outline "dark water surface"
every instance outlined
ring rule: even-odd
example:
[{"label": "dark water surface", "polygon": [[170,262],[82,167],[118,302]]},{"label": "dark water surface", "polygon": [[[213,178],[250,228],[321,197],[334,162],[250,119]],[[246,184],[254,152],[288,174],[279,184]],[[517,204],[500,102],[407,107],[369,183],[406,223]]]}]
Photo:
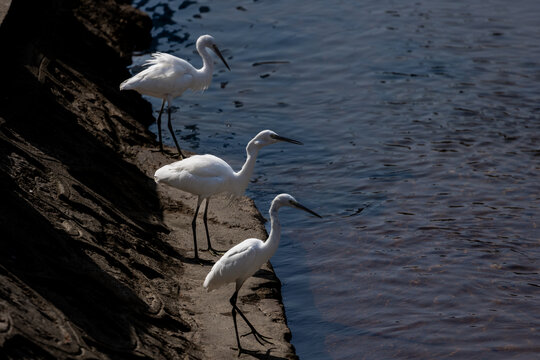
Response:
[{"label": "dark water surface", "polygon": [[[200,34],[214,34],[233,71],[229,73],[217,58],[213,85],[202,95],[189,93],[175,100],[174,122],[182,143],[188,149],[222,156],[237,170],[245,159],[245,145],[260,130],[269,128],[282,135],[303,141],[305,146],[279,144],[262,149],[248,193],[265,215],[272,197],[281,192],[291,193],[302,203],[325,216],[321,221],[291,208],[280,211],[284,232],[281,245],[272,261],[283,284],[284,300],[295,346],[301,359],[390,359],[394,358],[519,359],[540,358],[540,4],[536,1],[291,1],[173,1],[139,0],[134,3],[154,18],[154,50],[169,52],[201,66],[193,44]],[[135,57],[135,73],[148,53]],[[152,100],[156,112],[161,101]]]}]

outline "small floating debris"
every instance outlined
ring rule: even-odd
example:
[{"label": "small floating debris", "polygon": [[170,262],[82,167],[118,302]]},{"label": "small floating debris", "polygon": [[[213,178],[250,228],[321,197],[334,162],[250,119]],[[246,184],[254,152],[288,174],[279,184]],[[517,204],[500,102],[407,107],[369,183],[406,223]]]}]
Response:
[{"label": "small floating debris", "polygon": [[405,148],[409,150],[411,150],[411,147],[407,145],[398,144],[392,143],[384,143],[384,145],[392,147],[400,147]]},{"label": "small floating debris", "polygon": [[402,76],[409,77],[429,77],[429,75],[425,74],[408,73],[404,73],[392,71],[392,72],[385,71],[383,74],[388,75]]},{"label": "small floating debris", "polygon": [[289,61],[263,61],[259,62],[256,62],[252,64],[253,67],[260,66],[260,65],[277,64],[288,64],[291,62]]},{"label": "small floating debris", "polygon": [[[349,215],[346,216],[349,217],[355,216],[359,214],[365,209],[364,207],[360,207],[353,211],[355,212]],[[348,211],[352,211],[352,209],[348,209]]]},{"label": "small floating debris", "polygon": [[466,115],[473,116],[478,114],[478,112],[474,110],[461,107],[454,107],[454,110],[460,111],[464,113]]}]

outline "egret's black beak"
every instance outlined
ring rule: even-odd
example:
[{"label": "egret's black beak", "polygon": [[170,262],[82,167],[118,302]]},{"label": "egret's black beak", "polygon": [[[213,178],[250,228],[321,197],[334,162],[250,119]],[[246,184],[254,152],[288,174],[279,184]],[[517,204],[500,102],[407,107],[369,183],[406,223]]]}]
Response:
[{"label": "egret's black beak", "polygon": [[222,55],[220,51],[216,45],[213,45],[213,49],[214,51],[219,57],[225,65],[230,72],[231,70],[229,66]]},{"label": "egret's black beak", "polygon": [[280,136],[276,134],[276,135],[273,134],[269,136],[276,140],[281,141],[287,142],[299,145],[303,145],[303,143],[299,141],[295,140]]},{"label": "egret's black beak", "polygon": [[297,208],[305,211],[312,214],[313,215],[317,217],[322,218],[322,217],[313,211],[309,209],[297,202],[293,202],[292,205],[293,205]]}]

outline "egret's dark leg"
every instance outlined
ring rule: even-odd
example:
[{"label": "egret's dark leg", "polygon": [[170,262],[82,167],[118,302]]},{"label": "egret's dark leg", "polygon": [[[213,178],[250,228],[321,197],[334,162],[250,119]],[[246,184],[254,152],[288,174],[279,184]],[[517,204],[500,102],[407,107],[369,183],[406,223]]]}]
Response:
[{"label": "egret's dark leg", "polygon": [[180,156],[182,159],[185,158],[180,148],[173,130],[171,122],[171,114],[170,103],[168,103],[168,127]]},{"label": "egret's dark leg", "polygon": [[158,135],[159,141],[160,151],[163,152],[163,146],[161,128],[161,118],[162,114],[165,104],[166,99],[163,99],[162,105],[157,119]]},{"label": "egret's dark leg", "polygon": [[197,241],[196,236],[196,223],[198,212],[202,201],[199,197],[197,204],[194,216],[192,222],[192,227],[194,246],[194,254],[195,254],[194,258],[197,260],[199,260],[198,253]]},{"label": "egret's dark leg", "polygon": [[208,248],[206,251],[208,251],[215,255],[219,255],[224,253],[224,251],[222,251],[216,250],[212,248],[210,239],[209,234],[207,222],[207,214],[209,202],[209,198],[207,198],[206,201],[205,208],[203,216],[203,219],[205,227],[207,240]]},{"label": "egret's dark leg", "polygon": [[235,332],[238,348],[238,356],[240,356],[240,355],[244,350],[241,346],[238,331],[236,316],[236,304],[238,291],[235,291],[231,298],[230,297],[230,302],[232,306],[232,315],[234,324]]},{"label": "egret's dark leg", "polygon": [[[241,336],[243,337],[252,334],[255,338],[259,344],[264,345],[263,341],[269,344],[274,344],[266,339],[271,339],[271,338],[263,335],[258,332],[255,328],[249,321],[247,318],[238,307],[236,304],[237,296],[238,292],[238,288],[233,295],[230,300],[231,304],[233,307],[233,311],[236,310],[244,320],[251,330],[252,331],[248,333]],[[240,344],[238,339],[239,349],[239,353],[240,351]],[[233,319],[236,318],[234,314]],[[237,339],[238,337],[238,331],[237,333]],[[236,319],[235,321],[235,326],[236,324]]]}]

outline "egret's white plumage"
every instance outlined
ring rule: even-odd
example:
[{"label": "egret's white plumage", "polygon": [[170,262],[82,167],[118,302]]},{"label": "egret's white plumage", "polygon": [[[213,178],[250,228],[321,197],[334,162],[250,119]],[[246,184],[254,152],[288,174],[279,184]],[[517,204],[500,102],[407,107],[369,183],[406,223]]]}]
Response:
[{"label": "egret's white plumage", "polygon": [[134,76],[121,83],[120,90],[134,90],[142,94],[162,99],[162,105],[157,120],[160,149],[163,150],[162,144],[161,125],[161,117],[166,101],[168,104],[168,126],[178,151],[182,157],[184,157],[182,153],[172,129],[170,113],[170,106],[173,99],[182,95],[186,90],[190,89],[194,91],[203,91],[207,89],[211,82],[214,65],[208,49],[212,49],[220,58],[230,71],[229,67],[218,48],[213,37],[209,35],[203,35],[198,38],[196,45],[197,50],[203,61],[203,68],[197,69],[185,60],[169,54],[159,52],[152,54],[152,58],[146,61],[144,65],[148,67]]},{"label": "egret's white plumage", "polygon": [[203,286],[207,291],[211,291],[217,289],[223,285],[235,282],[238,289],[250,277],[272,256],[275,250],[272,253],[268,252],[264,253],[265,243],[259,239],[251,238],[243,241],[227,251],[215,264],[205,279]]},{"label": "egret's white plumage", "polygon": [[195,155],[162,167],[155,172],[154,178],[157,183],[171,186],[198,196],[196,210],[192,223],[195,258],[198,259],[198,253],[196,237],[196,219],[202,201],[206,199],[205,209],[203,218],[208,242],[208,250],[216,252],[212,249],[207,224],[207,213],[209,198],[213,195],[224,193],[234,197],[241,196],[247,187],[252,174],[258,153],[262,147],[282,141],[298,144],[301,142],[280,136],[270,130],[264,130],[255,136],[248,144],[246,148],[247,158],[241,170],[236,173],[224,160],[212,155]]},{"label": "egret's white plumage", "polygon": [[281,232],[281,226],[279,222],[278,213],[279,208],[285,206],[289,206],[298,208],[308,212],[318,217],[319,215],[300,204],[290,194],[280,194],[273,199],[269,212],[271,221],[271,230],[268,239],[265,241],[253,238],[247,239],[236,245],[227,251],[214,265],[204,281],[203,286],[208,291],[216,289],[226,284],[234,282],[236,284],[234,293],[230,299],[232,307],[232,314],[235,328],[239,354],[243,351],[239,339],[236,318],[236,312],[238,312],[250,328],[252,333],[257,341],[262,344],[262,341],[268,342],[266,337],[257,332],[253,326],[237,306],[236,304],[238,292],[245,281],[250,277],[265,263],[271,258],[277,249],[279,244]]},{"label": "egret's white plumage", "polygon": [[157,183],[165,184],[202,197],[206,198],[214,194],[226,192],[236,196],[242,195],[242,189],[229,185],[234,185],[235,172],[225,161],[213,155],[208,154],[204,155],[194,155],[186,159],[164,166],[156,171],[154,177]]}]

